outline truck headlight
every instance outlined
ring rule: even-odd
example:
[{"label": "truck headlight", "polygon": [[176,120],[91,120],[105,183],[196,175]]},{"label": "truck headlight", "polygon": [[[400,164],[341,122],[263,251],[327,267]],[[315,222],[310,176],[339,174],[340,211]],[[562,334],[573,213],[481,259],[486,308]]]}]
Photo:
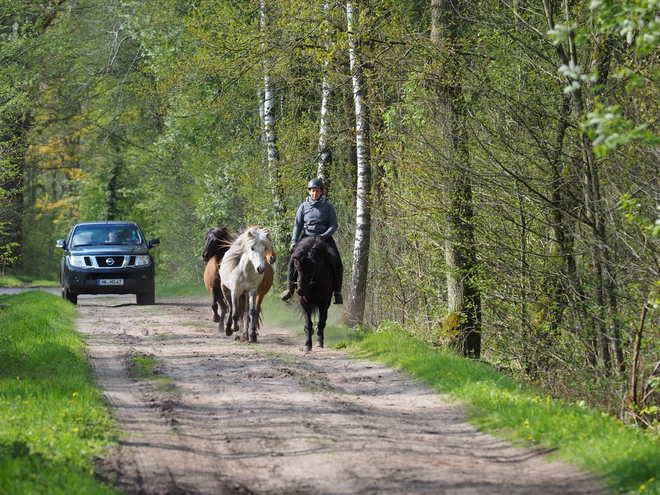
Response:
[{"label": "truck headlight", "polygon": [[70,255],[69,258],[69,262],[71,266],[76,267],[86,267],[85,263],[84,256],[78,256]]},{"label": "truck headlight", "polygon": [[150,264],[151,264],[151,257],[148,255],[137,255],[136,258],[135,262],[135,266],[146,266]]}]

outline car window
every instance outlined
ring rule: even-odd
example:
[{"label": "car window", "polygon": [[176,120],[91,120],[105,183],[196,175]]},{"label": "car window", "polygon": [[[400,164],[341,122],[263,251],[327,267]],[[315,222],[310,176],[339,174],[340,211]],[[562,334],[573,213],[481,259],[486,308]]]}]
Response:
[{"label": "car window", "polygon": [[110,244],[141,244],[143,240],[138,230],[130,227],[112,227],[105,225],[100,226],[82,226],[76,229],[72,239],[73,247],[87,245]]}]

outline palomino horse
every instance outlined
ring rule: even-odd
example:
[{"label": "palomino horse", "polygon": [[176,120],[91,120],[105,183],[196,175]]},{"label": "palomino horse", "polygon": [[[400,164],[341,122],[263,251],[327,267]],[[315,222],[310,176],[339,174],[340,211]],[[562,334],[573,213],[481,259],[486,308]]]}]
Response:
[{"label": "palomino horse", "polygon": [[312,336],[314,332],[312,317],[318,311],[318,322],[316,330],[318,336],[317,345],[322,348],[324,344],[324,329],[326,325],[328,311],[333,294],[334,273],[332,262],[334,254],[329,246],[324,241],[311,237],[307,237],[298,242],[291,256],[297,273],[297,293],[299,297],[301,307],[305,315],[306,349],[311,352],[312,346]]},{"label": "palomino horse", "polygon": [[224,256],[221,262],[219,272],[223,293],[228,306],[227,315],[225,319],[225,334],[229,335],[238,330],[238,321],[241,315],[239,303],[242,295],[247,295],[247,301],[246,308],[248,312],[249,325],[246,325],[246,334],[249,330],[249,342],[256,342],[257,336],[256,332],[258,316],[256,306],[257,289],[263,280],[267,264],[265,258],[266,251],[272,251],[272,245],[268,229],[261,227],[248,227],[243,233],[239,235]]},{"label": "palomino horse", "polygon": [[[276,255],[272,247],[272,240],[269,232],[267,236],[271,243],[271,247],[266,249],[264,255],[265,259],[267,262],[263,278],[257,289],[257,293],[255,301],[256,313],[256,322],[257,330],[260,328],[262,319],[262,312],[261,308],[262,302],[265,296],[270,290],[273,284],[274,278],[274,270],[272,265],[276,260]],[[248,321],[248,314],[244,311],[246,299],[246,295],[244,293],[239,304],[243,315],[246,341],[248,338],[247,330],[249,322]],[[252,228],[269,230],[261,226],[255,226]]]},{"label": "palomino horse", "polygon": [[[217,323],[222,322],[226,314],[227,308],[222,291],[219,274],[219,268],[221,260],[228,249],[237,236],[233,234],[229,234],[226,227],[222,226],[214,227],[208,229],[206,235],[206,243],[202,255],[203,260],[207,262],[204,273],[204,282],[211,295],[212,299],[213,321]],[[221,310],[221,315],[217,314],[219,305]]]}]

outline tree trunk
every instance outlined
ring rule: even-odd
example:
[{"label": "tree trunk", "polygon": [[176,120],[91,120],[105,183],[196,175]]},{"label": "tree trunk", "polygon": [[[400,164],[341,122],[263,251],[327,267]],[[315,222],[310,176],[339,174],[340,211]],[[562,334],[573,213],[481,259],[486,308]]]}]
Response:
[{"label": "tree trunk", "polygon": [[[327,192],[331,187],[330,169],[332,165],[332,150],[328,142],[329,134],[329,126],[328,122],[329,110],[329,100],[332,92],[332,88],[328,79],[328,73],[329,61],[326,55],[323,65],[324,69],[322,83],[319,133],[318,152],[318,159],[317,176],[323,180],[326,186],[326,196],[328,196]],[[325,34],[325,45],[326,53],[329,51],[330,33],[328,28]],[[329,2],[324,2],[324,12],[329,16]]]},{"label": "tree trunk", "polygon": [[[284,188],[282,184],[278,146],[275,128],[275,98],[270,73],[270,60],[264,54],[263,65],[264,92],[263,97],[263,131],[266,148],[267,166],[269,176],[275,221],[275,231],[273,237],[280,246],[288,246],[288,232],[286,228],[286,204],[284,198]],[[270,26],[268,7],[265,0],[261,0],[260,9],[260,24],[262,37],[263,53],[268,54],[267,46]]]},{"label": "tree trunk", "polygon": [[365,102],[366,90],[363,72],[359,59],[357,35],[355,31],[355,19],[353,9],[353,2],[348,1],[346,5],[347,22],[349,41],[349,53],[355,114],[355,135],[357,158],[356,219],[352,276],[349,297],[348,321],[351,326],[361,326],[364,318],[369,259],[371,220],[371,175],[368,109]]},{"label": "tree trunk", "polygon": [[456,322],[456,344],[463,355],[476,358],[480,358],[481,346],[481,296],[476,280],[477,261],[473,222],[474,218],[471,180],[469,174],[469,156],[462,104],[462,89],[454,58],[457,52],[458,39],[457,30],[461,22],[458,11],[458,4],[449,0],[431,0],[431,40],[446,57],[445,77],[434,86],[439,102],[436,115],[438,124],[445,135],[450,148],[446,153],[450,158],[443,177],[443,187],[448,208],[445,253],[447,268],[448,320]]}]

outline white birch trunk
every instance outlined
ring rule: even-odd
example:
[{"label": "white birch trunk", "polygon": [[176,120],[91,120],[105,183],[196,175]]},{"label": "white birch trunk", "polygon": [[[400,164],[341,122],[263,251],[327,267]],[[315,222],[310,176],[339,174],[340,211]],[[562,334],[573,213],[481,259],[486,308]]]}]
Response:
[{"label": "white birch trunk", "polygon": [[[323,72],[320,115],[320,126],[319,131],[317,176],[325,182],[327,190],[330,184],[329,175],[329,170],[332,163],[332,152],[328,144],[329,128],[328,120],[329,112],[328,106],[332,88],[329,82],[328,77],[329,60],[326,58],[323,65]],[[328,52],[330,40],[329,28],[325,34],[325,43],[326,53]],[[329,16],[329,2],[324,2],[324,13]]]},{"label": "white birch trunk", "polygon": [[355,27],[355,20],[352,2],[347,1],[346,8],[349,44],[349,54],[355,110],[356,124],[355,134],[357,157],[357,179],[356,220],[352,277],[349,298],[349,307],[348,316],[350,325],[357,326],[363,323],[365,307],[369,259],[371,220],[371,177],[368,109],[365,103],[365,83],[362,69],[359,60],[357,37],[354,31]]},{"label": "white birch trunk", "polygon": [[[267,162],[275,219],[275,237],[279,243],[286,244],[285,220],[286,210],[284,199],[284,192],[281,179],[278,144],[275,129],[275,98],[270,73],[270,62],[264,54],[263,65],[263,99],[262,112],[263,132],[266,148]],[[267,53],[267,42],[270,23],[266,0],[261,0],[260,9],[260,26],[263,40],[262,44],[263,54]]]}]

